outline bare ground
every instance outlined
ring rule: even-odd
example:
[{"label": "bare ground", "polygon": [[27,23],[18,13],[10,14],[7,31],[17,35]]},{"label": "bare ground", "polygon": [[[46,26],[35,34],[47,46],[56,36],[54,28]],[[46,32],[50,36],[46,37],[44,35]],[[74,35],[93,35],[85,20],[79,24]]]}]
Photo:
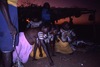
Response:
[{"label": "bare ground", "polygon": [[44,58],[34,61],[33,62],[31,57],[30,57],[27,63],[24,64],[25,67],[100,67],[100,47],[96,47],[92,46],[94,47],[90,47],[87,49],[82,49],[84,48],[80,49],[79,49],[72,54],[68,55],[67,53],[67,55],[59,53],[56,53],[56,56],[52,56],[52,58],[54,62],[54,66],[50,66],[47,58]]}]

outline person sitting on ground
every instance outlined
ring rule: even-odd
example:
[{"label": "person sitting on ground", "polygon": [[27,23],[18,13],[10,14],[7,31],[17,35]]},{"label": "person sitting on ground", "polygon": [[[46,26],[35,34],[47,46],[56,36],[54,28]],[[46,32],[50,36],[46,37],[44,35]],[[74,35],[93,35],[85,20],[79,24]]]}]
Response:
[{"label": "person sitting on ground", "polygon": [[61,26],[60,30],[61,34],[61,40],[64,42],[68,42],[72,48],[74,51],[75,49],[73,45],[73,43],[76,39],[76,35],[72,29],[70,29],[70,26],[68,22],[64,22]]},{"label": "person sitting on ground", "polygon": [[[19,35],[19,42],[18,46],[17,46],[15,51],[13,53],[13,59],[14,57],[13,61],[14,63],[18,60],[19,60],[23,63],[26,63],[28,60],[30,52],[31,54],[32,48],[34,51],[34,53],[36,53],[37,45],[38,45],[37,40],[37,37],[39,41],[38,42],[40,42],[42,47],[43,47],[44,50],[46,54],[49,59],[50,64],[53,65],[54,64],[52,60],[46,47],[44,41],[45,36],[47,32],[48,31],[46,27],[41,27],[43,28],[37,27],[35,28],[30,28],[23,32],[20,32]],[[34,46],[34,50],[33,48],[32,45],[35,44]],[[34,57],[35,59],[35,54],[34,55],[33,59]]]}]

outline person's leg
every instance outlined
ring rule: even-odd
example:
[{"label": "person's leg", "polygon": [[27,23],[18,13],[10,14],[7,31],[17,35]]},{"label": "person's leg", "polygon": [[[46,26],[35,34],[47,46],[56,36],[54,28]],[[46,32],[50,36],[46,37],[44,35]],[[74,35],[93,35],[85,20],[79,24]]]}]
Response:
[{"label": "person's leg", "polygon": [[3,65],[3,67],[12,67],[12,52],[2,52]]},{"label": "person's leg", "polygon": [[55,56],[55,46],[56,36],[54,36],[54,41],[53,39],[51,46],[52,46],[51,50],[52,48],[52,55]]},{"label": "person's leg", "polygon": [[42,48],[38,38],[37,39],[37,45],[39,49],[39,53],[40,51],[39,57],[43,57]]},{"label": "person's leg", "polygon": [[41,43],[38,47],[39,49],[39,53],[40,51],[39,57],[43,57],[42,48],[41,47]]},{"label": "person's leg", "polygon": [[33,58],[32,59],[33,61],[37,59],[35,58],[36,56],[37,46],[36,42],[33,50]]},{"label": "person's leg", "polygon": [[0,62],[0,67],[2,67],[2,54],[0,50],[0,59],[1,57]]},{"label": "person's leg", "polygon": [[54,64],[54,63],[51,57],[49,52],[48,47],[47,48],[43,40],[40,40],[41,45],[43,48],[43,49],[47,56],[50,64],[52,67]]}]

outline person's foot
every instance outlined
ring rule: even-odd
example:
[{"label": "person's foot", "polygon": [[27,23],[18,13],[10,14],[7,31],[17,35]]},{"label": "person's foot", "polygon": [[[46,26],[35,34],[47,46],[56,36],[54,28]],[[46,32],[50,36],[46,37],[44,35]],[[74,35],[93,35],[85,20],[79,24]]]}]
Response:
[{"label": "person's foot", "polygon": [[54,66],[54,63],[52,62],[50,62],[50,66]]},{"label": "person's foot", "polygon": [[13,63],[12,67],[24,67],[24,64],[20,61],[18,60],[17,62]]}]

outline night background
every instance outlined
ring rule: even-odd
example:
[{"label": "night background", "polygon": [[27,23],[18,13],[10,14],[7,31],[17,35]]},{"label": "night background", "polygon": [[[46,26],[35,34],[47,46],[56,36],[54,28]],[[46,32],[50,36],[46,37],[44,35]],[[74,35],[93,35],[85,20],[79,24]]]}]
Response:
[{"label": "night background", "polygon": [[[69,17],[71,16],[73,19],[74,27],[73,25],[74,32],[75,32],[78,39],[93,43],[94,43],[93,45],[88,47],[88,48],[83,47],[79,47],[80,49],[73,54],[71,55],[66,55],[57,53],[57,55],[56,57],[52,57],[54,61],[55,65],[51,67],[98,67],[100,66],[99,62],[100,62],[99,60],[100,58],[99,59],[100,53],[100,18],[99,20],[100,15],[100,11],[99,4],[100,4],[98,0],[19,0],[18,5],[19,17],[20,31],[24,31],[26,28],[27,23],[26,20],[28,18],[33,18],[38,17],[40,19],[39,17],[41,16],[41,8],[45,2],[49,2],[50,5],[52,10],[53,10],[56,15],[56,19],[55,17],[53,18],[54,20],[58,20],[58,24],[60,24],[64,22],[65,21],[69,22],[70,21]],[[30,67],[40,67],[38,66],[45,67],[50,67],[48,64],[47,58],[41,59],[37,61],[36,61],[33,63],[31,58],[29,58],[29,61],[24,65],[27,67],[29,67],[30,64]],[[94,12],[94,15],[91,16],[92,12]],[[90,16],[91,18],[92,16],[92,20],[88,20],[91,19]]]},{"label": "night background", "polygon": [[[42,58],[38,60],[34,61],[32,61],[32,57],[29,57],[29,58],[28,62],[24,64],[25,66],[26,67],[100,67],[100,4],[99,0],[18,0],[17,6],[18,10],[18,15],[19,27],[19,31],[22,32],[26,30],[26,28],[27,24],[28,24],[26,20],[29,19],[33,20],[35,18],[39,18],[37,19],[41,20],[41,13],[42,7],[45,2],[47,2],[49,3],[52,10],[54,12],[52,21],[57,21],[57,24],[60,24],[64,22],[64,21],[69,22],[70,22],[70,16],[73,20],[73,29],[76,34],[76,35],[79,40],[83,40],[87,42],[90,42],[90,45],[85,45],[87,46],[81,45],[83,46],[78,46],[76,51],[74,53],[70,54],[65,54],[57,52],[56,55],[57,56],[52,56],[52,58],[54,62],[54,66],[50,66],[49,63],[48,58]],[[13,0],[9,0],[11,3],[15,1]],[[1,64],[1,59],[0,62]]]},{"label": "night background", "polygon": [[[100,35],[99,29],[100,31],[100,18],[99,20],[100,13],[99,4],[98,0],[93,1],[95,0],[40,0],[42,1],[38,0],[19,0],[18,2],[19,22],[20,26],[18,27],[20,27],[20,31],[24,31],[26,28],[27,23],[26,20],[28,18],[33,18],[33,19],[38,17],[40,20],[41,14],[41,9],[42,9],[41,7],[43,6],[44,2],[49,2],[49,3],[51,7],[51,8],[56,15],[57,18],[53,20],[58,20],[58,23],[61,23],[65,21],[69,22],[69,17],[71,16],[73,18],[74,28],[75,31],[77,36],[79,37],[77,38],[83,39],[87,39],[85,40],[92,41],[98,43],[99,43],[100,37],[99,33]],[[90,14],[91,16],[92,11],[95,11],[95,13],[94,17],[95,21],[90,21],[89,18]],[[79,17],[76,17],[77,16]]]}]

